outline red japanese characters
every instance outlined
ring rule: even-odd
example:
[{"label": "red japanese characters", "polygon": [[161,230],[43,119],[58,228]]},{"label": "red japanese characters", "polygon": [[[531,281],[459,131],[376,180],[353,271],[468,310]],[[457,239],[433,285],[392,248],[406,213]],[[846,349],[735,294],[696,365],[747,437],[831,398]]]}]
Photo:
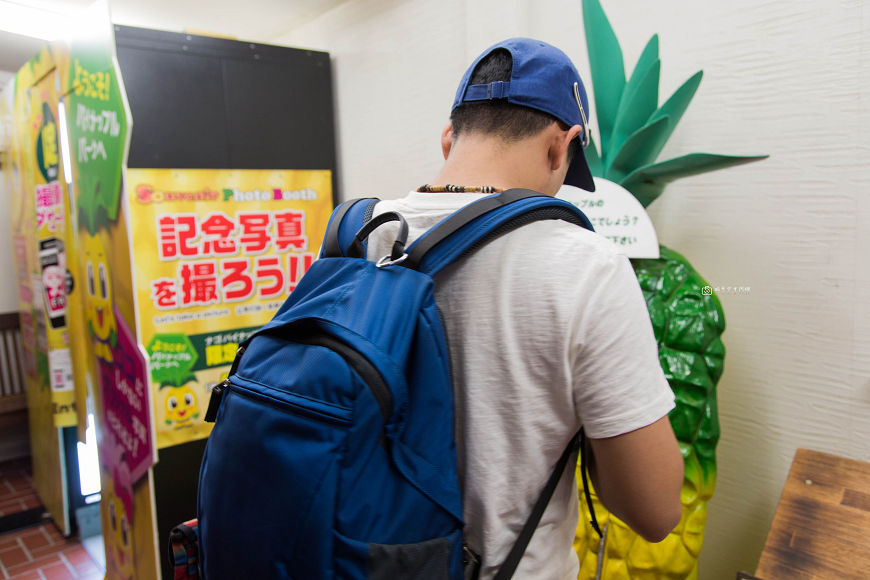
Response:
[{"label": "red japanese characters", "polygon": [[197,214],[186,212],[160,214],[156,217],[157,225],[158,258],[164,262],[178,261],[177,273],[174,278],[163,277],[151,281],[151,298],[156,309],[167,310],[224,303],[244,302],[255,297],[266,300],[278,299],[291,292],[314,260],[314,253],[307,252],[309,243],[305,230],[305,211],[288,209],[277,211],[238,211],[234,217],[222,211],[211,212],[201,219]]}]

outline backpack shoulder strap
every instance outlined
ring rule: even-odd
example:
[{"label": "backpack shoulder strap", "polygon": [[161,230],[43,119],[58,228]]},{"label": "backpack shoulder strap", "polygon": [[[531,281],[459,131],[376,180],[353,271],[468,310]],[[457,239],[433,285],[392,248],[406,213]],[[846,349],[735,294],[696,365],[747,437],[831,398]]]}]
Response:
[{"label": "backpack shoulder strap", "polygon": [[375,205],[379,200],[375,198],[360,198],[341,203],[333,212],[328,223],[321,251],[320,257],[346,257],[346,250],[352,242],[356,233],[371,217]]},{"label": "backpack shoulder strap", "polygon": [[558,219],[573,223],[594,232],[592,225],[583,213],[570,203],[526,189],[511,189],[502,193],[483,198],[453,213],[427,232],[408,248],[408,256],[403,265],[420,271],[432,276],[451,263],[498,237],[523,225],[541,220]]},{"label": "backpack shoulder strap", "polygon": [[493,580],[507,580],[512,578],[560,480],[569,464],[569,458],[579,450],[581,457],[581,468],[585,495],[591,517],[590,523],[601,538],[602,533],[597,520],[587,478],[587,451],[584,430],[583,428],[571,439],[555,467],[549,479],[532,510],[514,545]]}]

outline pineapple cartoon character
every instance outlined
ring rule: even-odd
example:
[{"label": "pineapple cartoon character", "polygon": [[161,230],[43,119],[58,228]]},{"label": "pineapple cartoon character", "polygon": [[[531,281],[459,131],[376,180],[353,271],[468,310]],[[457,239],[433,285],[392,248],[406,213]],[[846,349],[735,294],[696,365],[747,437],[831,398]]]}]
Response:
[{"label": "pineapple cartoon character", "polygon": [[104,535],[108,568],[114,572],[116,578],[120,578],[124,580],[132,580],[134,576],[134,567],[131,532],[132,490],[128,489],[129,481],[125,482],[124,479],[130,480],[129,470],[123,462],[119,469],[113,470],[116,475],[104,477],[106,484],[103,496],[108,508],[108,516],[109,530]]},{"label": "pineapple cartoon character", "polygon": [[111,284],[107,262],[107,255],[101,235],[99,231],[93,234],[89,232],[85,233],[83,246],[87,280],[86,317],[90,334],[94,339],[95,353],[97,357],[109,363],[113,362],[112,348],[117,345],[117,327],[113,309]]},{"label": "pineapple cartoon character", "polygon": [[[703,542],[708,502],[714,493],[716,474],[716,446],[719,436],[716,387],[723,370],[725,349],[720,337],[726,325],[721,304],[704,279],[680,253],[660,245],[659,259],[632,259],[632,264],[646,300],[659,349],[660,362],[677,401],[669,417],[685,460],[685,477],[681,495],[683,516],[679,524],[665,540],[657,544],[648,543],[610,513],[595,498],[594,507],[604,535],[603,541],[591,527],[587,505],[583,501],[574,546],[582,562],[578,580],[635,580],[655,578],[674,580],[697,580],[697,560]],[[621,48],[598,0],[583,0],[583,13],[601,144],[600,153],[592,142],[584,152],[595,180],[608,180],[607,187],[620,187],[632,194],[645,208],[659,196],[667,184],[680,178],[761,160],[767,156],[743,157],[696,153],[661,162],[655,161],[698,88],[703,73],[696,73],[659,107],[658,100],[659,77],[658,36],[652,36],[630,78],[626,82]]]},{"label": "pineapple cartoon character", "polygon": [[195,375],[189,375],[180,385],[174,381],[166,381],[161,385],[160,390],[167,389],[164,400],[165,424],[171,426],[174,430],[192,426],[194,422],[200,415],[195,392],[189,383],[197,381]]}]

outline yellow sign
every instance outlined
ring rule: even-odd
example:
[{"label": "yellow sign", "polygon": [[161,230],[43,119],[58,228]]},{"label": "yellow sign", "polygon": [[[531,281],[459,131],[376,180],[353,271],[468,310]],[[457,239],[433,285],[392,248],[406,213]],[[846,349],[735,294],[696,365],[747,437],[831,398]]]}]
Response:
[{"label": "yellow sign", "polygon": [[211,425],[203,421],[211,389],[226,377],[239,343],[272,318],[313,262],[320,245],[332,207],[331,171],[325,170],[209,170],[129,169],[127,175],[140,339],[149,354],[158,449],[209,436]]}]

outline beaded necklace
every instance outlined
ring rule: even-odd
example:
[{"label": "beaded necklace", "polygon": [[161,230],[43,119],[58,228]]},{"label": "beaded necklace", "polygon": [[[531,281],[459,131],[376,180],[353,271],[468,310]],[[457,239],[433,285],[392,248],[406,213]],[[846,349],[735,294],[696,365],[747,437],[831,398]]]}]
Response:
[{"label": "beaded necklace", "polygon": [[491,186],[461,186],[448,184],[443,186],[438,186],[425,184],[417,189],[418,192],[425,192],[429,193],[442,192],[469,193],[501,193],[505,189]]}]

